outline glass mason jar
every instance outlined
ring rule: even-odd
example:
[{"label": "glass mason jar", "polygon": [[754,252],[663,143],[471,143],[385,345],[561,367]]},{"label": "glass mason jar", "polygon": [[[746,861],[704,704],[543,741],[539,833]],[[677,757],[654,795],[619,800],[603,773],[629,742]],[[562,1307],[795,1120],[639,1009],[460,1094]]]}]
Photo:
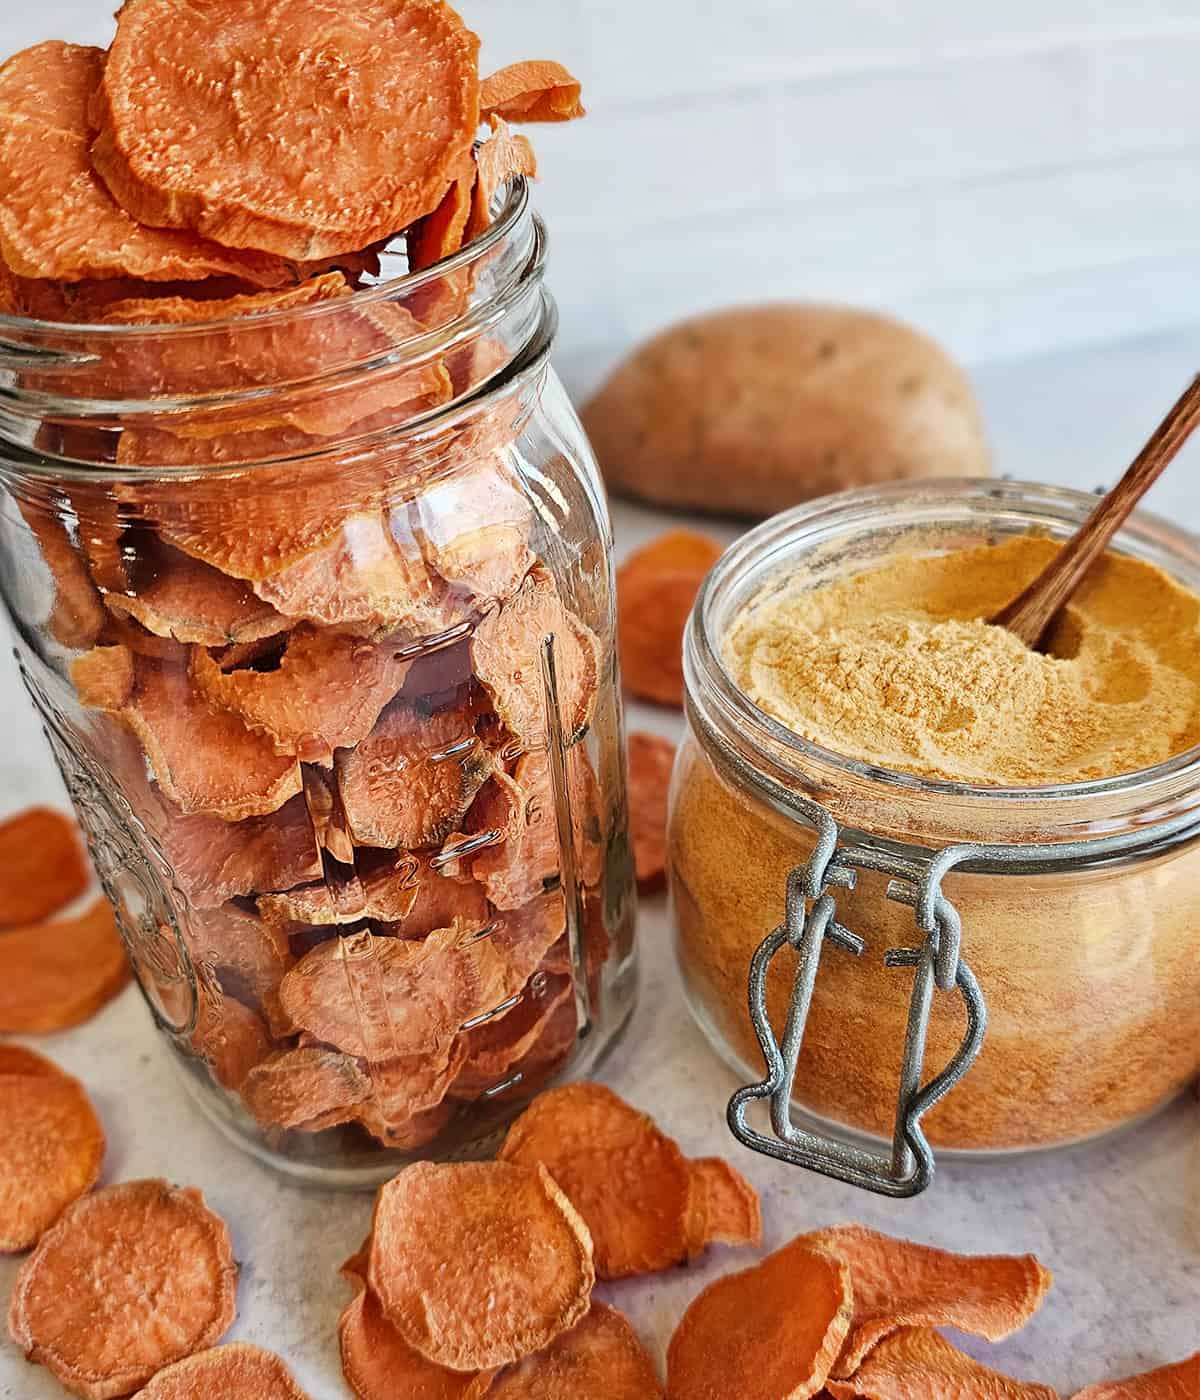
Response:
[{"label": "glass mason jar", "polygon": [[488,232],[454,256],[419,274],[388,254],[377,286],[244,319],[147,326],[0,320],[0,569],[20,665],[81,819],[144,994],[203,1110],[243,1147],[299,1177],[348,1186],[383,1180],[410,1156],[476,1154],[550,1077],[589,1073],[626,1022],[634,1001],[633,892],[627,835],[609,524],[596,468],[578,420],[548,363],[556,312],[542,284],[544,232],[517,180]]},{"label": "glass mason jar", "polygon": [[[982,1154],[1047,1147],[1095,1137],[1152,1113],[1200,1071],[1200,753],[1195,749],[1148,769],[1103,780],[1034,788],[993,788],[926,779],[856,761],[799,738],[757,708],[733,682],[720,657],[732,620],[771,583],[803,576],[815,587],[903,552],[941,553],[1032,532],[1065,539],[1092,508],[1094,496],[1025,483],[961,482],[876,486],[803,505],[750,531],[716,566],[696,604],[684,647],[689,731],[675,768],[671,808],[670,873],[679,962],[693,1013],[717,1051],[753,1084],[765,1052],[771,1072],[749,1097],[772,1098],[776,1137],[788,1138],[791,1104],[817,1133],[805,1148],[835,1175],[905,1194],[921,1187],[894,1154],[889,1167],[855,1152],[856,1136],[894,1138],[901,1156],[915,1144],[913,1104],[927,1113],[929,1143]],[[1200,592],[1200,551],[1193,537],[1143,514],[1122,530],[1116,546]],[[768,1025],[764,1039],[752,1026],[747,980],[756,951],[778,925],[782,930],[755,963]],[[807,967],[803,927],[819,947],[828,929],[836,945]],[[972,1066],[940,1102],[946,1065],[959,1071],[977,1055]],[[933,936],[953,959],[961,918],[961,961],[942,969]],[[914,990],[915,945],[930,962]],[[817,852],[817,823],[829,828]]]}]

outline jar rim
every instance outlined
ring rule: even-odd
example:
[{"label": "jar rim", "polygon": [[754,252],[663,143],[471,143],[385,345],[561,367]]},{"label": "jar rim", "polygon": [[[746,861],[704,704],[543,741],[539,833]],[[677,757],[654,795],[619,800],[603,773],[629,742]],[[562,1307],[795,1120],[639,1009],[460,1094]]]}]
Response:
[{"label": "jar rim", "polygon": [[[1200,808],[1200,744],[1151,766],[1110,777],[1047,785],[982,785],[928,777],[867,762],[826,748],[799,735],[756,706],[725,666],[717,630],[719,605],[755,571],[761,577],[783,562],[800,558],[806,537],[821,531],[878,528],[885,510],[893,526],[906,506],[931,523],[953,508],[981,508],[1011,519],[1037,512],[1039,525],[1066,535],[1094,509],[1096,495],[1066,487],[1008,479],[949,478],[861,487],[811,500],[774,516],[750,530],[723,554],[701,587],[685,632],[684,665],[689,711],[698,711],[705,723],[783,777],[807,788],[852,781],[863,791],[887,792],[891,800],[949,802],[965,817],[979,818],[997,810],[1036,802],[1066,839],[1076,837],[1081,827],[1096,830],[1087,809],[1101,802],[1112,809],[1110,819],[1122,828],[1132,824],[1159,828],[1192,807]],[[1118,533],[1112,548],[1155,563],[1177,579],[1190,572],[1193,586],[1200,589],[1200,538],[1149,512],[1138,510]]]}]

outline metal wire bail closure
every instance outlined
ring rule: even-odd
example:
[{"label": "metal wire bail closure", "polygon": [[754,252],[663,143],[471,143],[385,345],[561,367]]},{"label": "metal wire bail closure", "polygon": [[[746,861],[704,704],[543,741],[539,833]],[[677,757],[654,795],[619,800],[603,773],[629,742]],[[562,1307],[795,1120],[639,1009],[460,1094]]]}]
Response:
[{"label": "metal wire bail closure", "polygon": [[[818,838],[809,861],[789,873],[784,921],[761,942],[750,963],[749,1012],[768,1073],[761,1082],[739,1089],[729,1101],[726,1120],[741,1143],[763,1154],[890,1197],[912,1197],[927,1188],[936,1170],[933,1153],[921,1127],[921,1117],[963,1077],[978,1056],[986,1026],[986,1006],[976,979],[960,954],[962,920],[939,886],[947,871],[979,854],[981,848],[963,844],[946,849],[923,868],[885,852],[858,847],[838,848],[839,829],[831,815],[817,803],[794,793],[793,802],[815,826]],[[915,968],[891,1152],[888,1156],[792,1124],[791,1109],[797,1066],[821,957],[827,940],[841,952],[861,957],[866,941],[836,921],[836,903],[829,887],[853,888],[859,868],[888,874],[887,899],[913,906],[916,926],[922,936],[918,946],[888,949],[884,960],[889,968]],[[925,1083],[921,1082],[929,1018],[935,990],[958,992],[965,1005],[969,1025],[950,1063]],[[770,963],[787,944],[799,955],[782,1041],[777,1041],[767,1012],[765,989]],[[769,1101],[773,1138],[750,1127],[746,1112],[757,1099]]]}]

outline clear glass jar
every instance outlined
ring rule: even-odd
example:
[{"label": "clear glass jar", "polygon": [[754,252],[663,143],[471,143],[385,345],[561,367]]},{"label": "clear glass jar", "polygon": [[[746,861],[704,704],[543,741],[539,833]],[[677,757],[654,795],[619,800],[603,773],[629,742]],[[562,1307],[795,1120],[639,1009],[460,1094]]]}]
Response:
[{"label": "clear glass jar", "polygon": [[544,235],[522,182],[513,182],[490,229],[465,250],[419,274],[387,252],[378,286],[241,320],[170,325],[65,325],[0,318],[0,583],[17,635],[17,656],[74,800],[146,998],[203,1110],[242,1146],[286,1171],[323,1183],[372,1184],[412,1156],[476,1154],[549,1078],[589,1073],[626,1023],[634,998],[633,904],[616,669],[610,527],[594,462],[578,420],[548,363],[556,313],[542,283]]},{"label": "clear glass jar", "polygon": [[[935,553],[1037,532],[1064,539],[1092,509],[1093,496],[1020,482],[961,482],[877,486],[810,503],[766,522],[732,547],[710,576],[694,611],[685,645],[689,732],[676,764],[671,805],[670,872],[679,961],[693,1014],[718,1052],[751,1083],[760,1078],[761,1056],[748,1012],[747,975],[754,952],[783,918],[787,877],[813,855],[814,827],[798,817],[789,793],[816,800],[840,826],[839,846],[866,864],[884,857],[924,872],[936,853],[958,843],[986,843],[989,852],[946,875],[941,887],[962,918],[962,952],[987,1002],[988,1024],[977,1061],[925,1120],[934,1146],[988,1153],[1040,1148],[1092,1138],[1149,1114],[1180,1091],[1200,1070],[1200,751],[1192,750],[1150,769],[1107,780],[1040,788],[991,788],[928,780],[858,762],[800,739],[756,708],[723,668],[719,649],[734,617],[774,581],[800,574],[816,586],[902,551]],[[859,866],[854,889],[832,889],[838,923],[868,943],[863,957],[829,947],[816,974],[790,1099],[802,1115],[841,1136],[892,1136],[914,977],[910,968],[885,964],[884,951],[920,942],[911,902],[882,872]],[[1193,537],[1143,514],[1122,531],[1116,545],[1200,592],[1200,549]],[[926,1079],[950,1062],[967,1031],[963,999],[940,990],[933,995],[925,1057]],[[785,944],[766,976],[766,1006],[777,1041],[787,1018],[798,956]]]}]

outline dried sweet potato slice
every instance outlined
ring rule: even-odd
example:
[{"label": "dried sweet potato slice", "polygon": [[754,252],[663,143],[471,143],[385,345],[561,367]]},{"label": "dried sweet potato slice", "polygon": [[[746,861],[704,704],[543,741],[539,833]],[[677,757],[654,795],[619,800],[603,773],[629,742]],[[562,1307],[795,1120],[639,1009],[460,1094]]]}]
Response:
[{"label": "dried sweet potato slice", "polygon": [[[285,23],[269,0],[227,2],[227,22],[211,11],[181,13],[170,0],[135,0],[123,8],[105,70],[93,162],[124,208],[151,225],[191,228],[228,246],[266,249],[285,257],[311,259],[359,249],[394,234],[433,208],[470,143],[478,122],[478,40],[440,0],[414,5],[405,0],[381,0],[332,12],[316,0],[290,5]],[[256,139],[244,140],[249,123]]]},{"label": "dried sweet potato slice", "polygon": [[217,1083],[226,1089],[237,1090],[253,1069],[271,1055],[273,1047],[266,1025],[256,1013],[231,997],[214,994],[214,990],[206,987],[202,990],[196,1028],[189,1039],[192,1047],[205,1062]]},{"label": "dried sweet potato slice", "polygon": [[478,236],[491,224],[493,203],[500,188],[517,176],[533,179],[537,174],[537,162],[533,148],[526,137],[512,133],[503,117],[493,114],[487,118],[493,135],[476,149],[477,174],[473,192],[472,207],[466,234],[468,242]]},{"label": "dried sweet potato slice", "polygon": [[501,1372],[486,1393],[495,1400],[577,1400],[581,1397],[602,1396],[606,1400],[662,1400],[664,1394],[653,1363],[627,1319],[616,1310],[594,1301],[587,1315],[569,1331],[560,1335],[544,1350]]},{"label": "dried sweet potato slice", "polygon": [[449,1089],[465,1061],[467,1047],[459,1036],[442,1051],[434,1055],[407,1056],[396,1060],[370,1063],[374,1091],[370,1100],[359,1108],[356,1114],[358,1120],[380,1143],[400,1150],[413,1150],[414,1132],[433,1114],[439,1131],[445,1125],[439,1114]]},{"label": "dried sweet potato slice", "polygon": [[[502,1004],[521,992],[528,980],[539,970],[554,971],[549,965],[549,953],[564,933],[566,916],[565,905],[561,891],[540,896],[518,910],[498,911],[488,925],[486,938],[494,964],[489,967],[489,975],[484,981],[490,997],[486,1004],[477,1005],[476,1012],[482,1013]],[[482,931],[467,936],[482,938]]]},{"label": "dried sweet potato slice", "polygon": [[586,115],[581,103],[581,84],[561,64],[547,60],[528,60],[504,67],[483,79],[480,89],[481,118],[486,119],[494,114],[513,122],[559,122],[572,120]]},{"label": "dried sweet potato slice", "polygon": [[368,1279],[389,1321],[406,1341],[429,1360],[456,1370],[487,1369],[522,1359],[577,1323],[586,1313],[595,1276],[587,1227],[545,1169],[492,1162],[440,1165],[421,1163],[408,1167],[378,1191],[369,1253]]},{"label": "dried sweet potato slice", "polygon": [[195,279],[227,274],[257,285],[272,286],[294,280],[294,272],[284,260],[253,252],[239,252],[190,234],[142,226],[117,204],[96,174],[89,157],[88,104],[102,77],[106,57],[101,49],[50,42],[20,52],[0,68],[0,257],[18,276],[65,281],[130,276],[150,281]]},{"label": "dried sweet potato slice", "polygon": [[547,696],[543,674],[543,649],[546,639],[552,637],[562,730],[567,743],[575,741],[589,727],[599,682],[599,643],[588,627],[564,607],[549,573],[534,567],[512,599],[483,617],[472,638],[471,648],[474,671],[493,700],[497,712],[510,731],[529,749],[545,748],[547,741]]},{"label": "dried sweet potato slice", "polygon": [[466,1056],[448,1091],[455,1100],[472,1101],[491,1090],[495,1090],[511,1078],[514,1069],[544,1037],[548,1026],[564,1001],[573,998],[573,987],[570,979],[562,976],[547,976],[537,985],[528,986],[516,1005],[502,1016],[488,1020],[465,1034]]},{"label": "dried sweet potato slice", "polygon": [[456,879],[435,868],[427,857],[417,857],[416,896],[411,906],[399,921],[389,921],[387,932],[404,939],[421,939],[435,931],[457,924],[467,930],[480,930],[491,921],[487,900],[481,888],[473,881]]},{"label": "dried sweet potato slice", "polygon": [[825,1385],[836,1400],[955,1400],[1057,1400],[1057,1392],[1049,1386],[1019,1381],[988,1368],[958,1349],[932,1329],[907,1327],[890,1334],[871,1351],[848,1382],[830,1378]]},{"label": "dried sweet potato slice", "polygon": [[64,1030],[88,1020],[124,988],[131,974],[110,905],[101,897],[80,917],[0,931],[0,1033],[33,1034]]},{"label": "dried sweet potato slice", "polygon": [[1189,1358],[1120,1380],[1093,1385],[1078,1392],[1072,1400],[1193,1400],[1200,1391],[1200,1350]]},{"label": "dried sweet potato slice", "polygon": [[273,1353],[245,1342],[236,1342],[199,1352],[160,1371],[147,1386],[138,1392],[134,1400],[228,1400],[309,1400],[282,1359]]},{"label": "dried sweet potato slice", "polygon": [[649,1119],[604,1086],[594,1083],[576,1083],[552,1089],[535,1101],[511,1127],[500,1154],[503,1160],[532,1165],[540,1162],[550,1171],[587,1223],[593,1239],[597,1277],[615,1279],[666,1268],[687,1257],[688,1164],[676,1144]]},{"label": "dried sweet potato slice", "polygon": [[80,702],[85,708],[117,712],[122,710],[132,701],[135,684],[135,669],[134,656],[127,644],[96,646],[71,662],[70,676]]},{"label": "dried sweet potato slice", "polygon": [[500,909],[518,909],[542,894],[558,875],[560,867],[557,820],[546,754],[539,752],[523,755],[512,778],[502,771],[495,772],[469,816],[468,829],[476,833],[499,832],[493,843],[481,850],[472,863],[472,874],[483,886],[490,901]]},{"label": "dried sweet potato slice", "polygon": [[79,1082],[49,1066],[50,1073],[38,1069],[10,1072],[0,1058],[0,1231],[0,1254],[30,1249],[67,1206],[95,1185],[105,1153],[105,1135],[87,1095]]},{"label": "dried sweet potato slice", "polygon": [[706,574],[722,553],[720,542],[688,530],[674,530],[661,535],[629,556],[617,573],[618,642],[623,682],[632,695],[663,705],[680,707],[683,700],[682,641],[688,616]]},{"label": "dried sweet potato slice", "polygon": [[422,873],[421,862],[405,853],[398,856],[387,855],[380,861],[361,860],[352,876],[343,881],[326,880],[319,884],[301,886],[286,892],[261,896],[257,903],[259,913],[266,922],[283,927],[302,925],[321,927],[355,923],[368,918],[389,924],[406,918],[417,901]]},{"label": "dried sweet potato slice", "polygon": [[219,979],[227,977],[265,1011],[269,1022],[274,1021],[273,1006],[277,1001],[279,984],[295,962],[286,931],[232,903],[213,909],[192,909],[182,924],[183,936],[193,963],[212,968]]},{"label": "dried sweet potato slice", "polygon": [[836,1256],[814,1246],[790,1253],[777,1252],[751,1268],[719,1278],[693,1299],[671,1340],[668,1351],[668,1391],[673,1400],[723,1400],[735,1394],[742,1400],[805,1400],[821,1391],[849,1330],[853,1291],[848,1266]]},{"label": "dried sweet potato slice", "polygon": [[790,1247],[800,1251],[812,1247],[834,1250],[849,1263],[854,1282],[853,1326],[832,1374],[839,1378],[852,1377],[862,1360],[885,1336],[902,1326],[950,1326],[997,1342],[1024,1326],[1040,1306],[1051,1285],[1053,1276],[1032,1256],[976,1256],[962,1255],[891,1237],[858,1225],[841,1225],[803,1236]]},{"label": "dried sweet potato slice", "polygon": [[722,1158],[711,1157],[689,1161],[688,1234],[688,1257],[692,1259],[712,1243],[736,1245],[761,1243],[761,1207],[758,1195],[753,1186]]},{"label": "dried sweet potato slice", "polygon": [[350,1120],[372,1094],[371,1079],[355,1058],[330,1048],[305,1047],[284,1051],[252,1067],[239,1088],[247,1108],[263,1127],[279,1129],[299,1128],[315,1119],[324,1119],[326,1126]]},{"label": "dried sweet potato slice", "polygon": [[473,159],[467,158],[450,184],[437,207],[414,224],[407,232],[407,250],[410,271],[417,272],[427,268],[456,252],[462,247],[472,204],[472,197],[476,173]]},{"label": "dried sweet potato slice", "polygon": [[45,1366],[73,1393],[91,1400],[128,1395],[165,1366],[216,1343],[234,1320],[237,1271],[226,1227],[193,1188],[173,1188],[163,1180],[141,1180],[111,1186],[75,1201],[45,1234],[18,1274],[8,1315],[11,1334],[30,1360]]},{"label": "dried sweet potato slice", "polygon": [[21,1045],[7,1042],[0,1042],[0,1075],[57,1075],[65,1073],[55,1063],[39,1053]]},{"label": "dried sweet potato slice", "polygon": [[643,893],[652,893],[664,888],[666,881],[666,838],[669,788],[675,753],[675,744],[660,736],[635,730],[628,738],[630,824],[638,888]]},{"label": "dried sweet potato slice", "polygon": [[0,822],[0,927],[35,923],[51,916],[87,889],[89,874],[76,827],[70,819],[58,811],[43,807],[33,807]]},{"label": "dried sweet potato slice", "polygon": [[43,506],[18,500],[16,504],[37,543],[51,581],[52,593],[49,610],[44,624],[50,636],[62,647],[73,650],[91,648],[104,629],[106,616],[101,597],[77,547],[61,520]]}]

